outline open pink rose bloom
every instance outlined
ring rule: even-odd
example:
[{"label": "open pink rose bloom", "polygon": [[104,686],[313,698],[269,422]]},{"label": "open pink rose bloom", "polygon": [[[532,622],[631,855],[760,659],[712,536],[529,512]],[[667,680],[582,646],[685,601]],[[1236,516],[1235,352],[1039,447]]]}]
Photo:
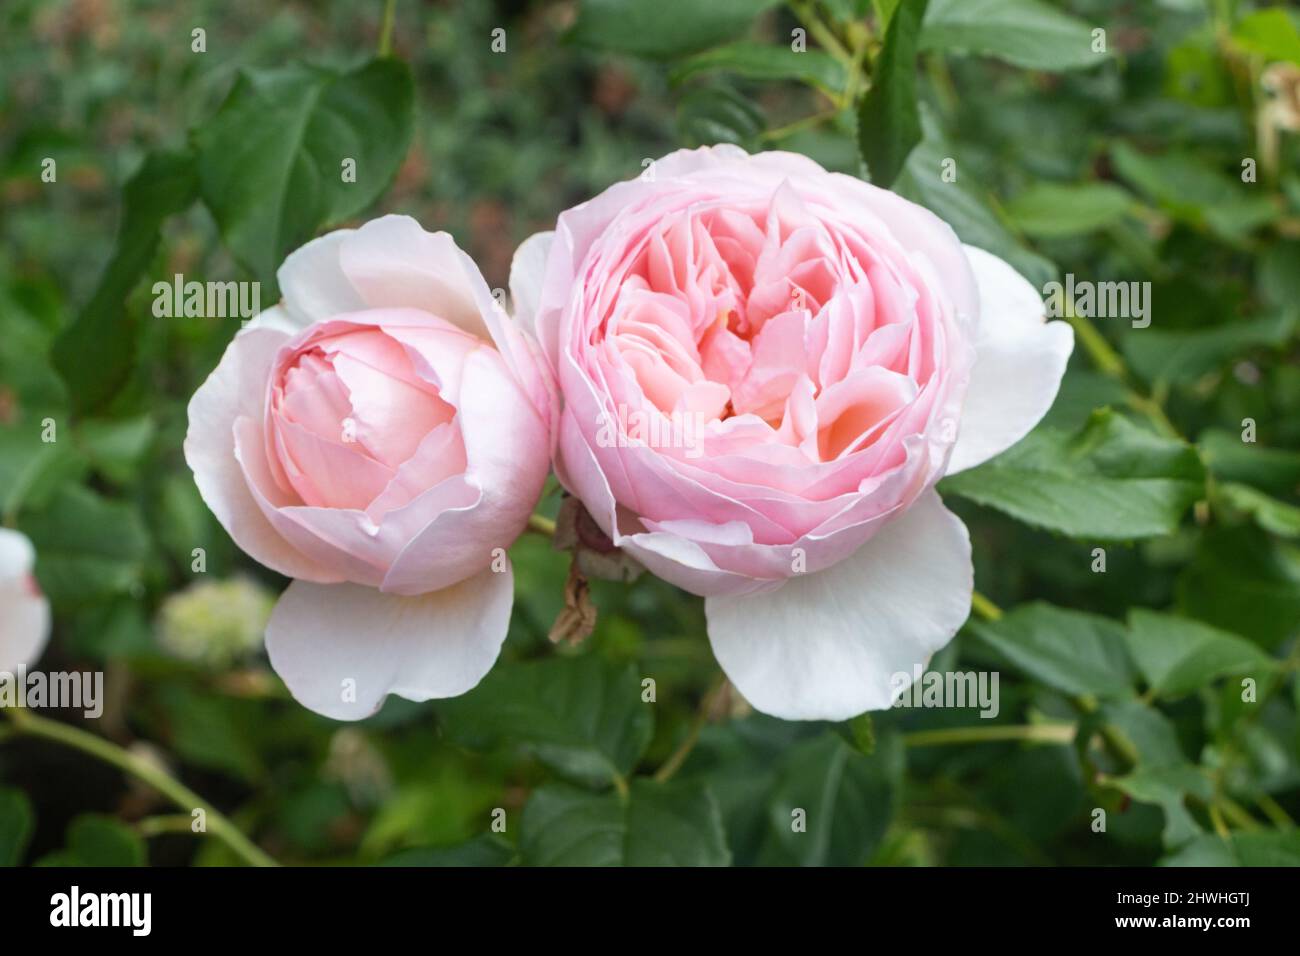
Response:
[{"label": "open pink rose bloom", "polygon": [[191,402],[185,451],[204,499],[235,541],[259,562],[293,579],[267,626],[267,644],[272,663],[300,702],[331,717],[356,718],[372,713],[390,692],[416,700],[457,695],[474,686],[494,662],[505,637],[513,599],[513,581],[505,551],[525,527],[550,469],[551,382],[534,346],[513,327],[474,265],[446,234],[428,234],[409,218],[392,216],[318,239],[291,255],[277,274],[285,301],[260,315],[234,338],[220,364]]},{"label": "open pink rose bloom", "polygon": [[899,688],[893,681],[948,642],[969,614],[973,573],[967,531],[932,490],[942,476],[981,463],[1021,439],[1051,406],[1074,341],[1067,323],[1045,323],[1042,298],[1011,267],[988,253],[962,246],[950,228],[922,207],[851,177],[828,173],[804,156],[720,147],[669,154],[642,175],[560,215],[555,233],[536,236],[520,247],[511,281],[518,319],[535,329],[562,394],[555,464],[558,478],[584,504],[609,537],[658,576],[705,598],[710,641],[727,675],[756,708],[780,717],[842,719],[890,705]]}]

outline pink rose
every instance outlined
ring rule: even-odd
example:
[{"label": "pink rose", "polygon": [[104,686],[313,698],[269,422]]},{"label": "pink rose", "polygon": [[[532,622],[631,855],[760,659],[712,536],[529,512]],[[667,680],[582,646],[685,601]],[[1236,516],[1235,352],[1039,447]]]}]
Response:
[{"label": "pink rose", "polygon": [[555,464],[558,476],[613,540],[656,574],[706,599],[709,637],[725,672],[756,708],[781,717],[842,719],[889,706],[900,689],[895,680],[947,643],[969,614],[972,574],[968,533],[932,489],[941,477],[987,460],[1025,436],[1053,402],[1074,339],[1068,324],[1044,322],[1044,305],[1033,288],[1000,259],[961,244],[945,222],[898,196],[789,153],[747,154],[733,146],[672,153],[632,180],[560,215],[555,233],[532,237],[517,253],[512,283],[519,319],[534,324],[563,396]]},{"label": "pink rose", "polygon": [[50,609],[32,574],[34,555],[31,543],[26,536],[14,530],[0,528],[0,672],[12,673],[35,662],[40,655],[48,638],[50,626]]},{"label": "pink rose", "polygon": [[507,633],[514,583],[504,552],[524,529],[549,471],[552,385],[534,346],[501,310],[472,260],[444,233],[427,234],[410,217],[388,216],[356,229],[333,232],[291,254],[277,274],[284,299],[236,334],[218,367],[190,401],[185,453],[204,499],[237,544],[258,561],[294,580],[279,601],[266,630],[270,661],[300,702],[331,717],[352,719],[374,712],[389,692],[414,700],[458,695],[473,687],[490,668]]}]

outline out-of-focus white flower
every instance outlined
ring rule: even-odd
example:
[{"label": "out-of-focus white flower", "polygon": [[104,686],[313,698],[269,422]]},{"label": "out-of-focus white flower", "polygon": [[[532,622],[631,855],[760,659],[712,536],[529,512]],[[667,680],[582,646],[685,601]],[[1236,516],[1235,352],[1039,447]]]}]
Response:
[{"label": "out-of-focus white flower", "polygon": [[48,638],[50,626],[50,608],[32,573],[35,554],[30,540],[17,531],[0,528],[0,671],[13,672],[34,662],[39,656]]},{"label": "out-of-focus white flower", "polygon": [[261,646],[266,625],[274,603],[273,596],[262,586],[247,578],[238,577],[227,580],[199,582],[169,597],[163,602],[159,616],[159,639],[165,650],[177,657],[217,667],[228,666],[253,653]]}]

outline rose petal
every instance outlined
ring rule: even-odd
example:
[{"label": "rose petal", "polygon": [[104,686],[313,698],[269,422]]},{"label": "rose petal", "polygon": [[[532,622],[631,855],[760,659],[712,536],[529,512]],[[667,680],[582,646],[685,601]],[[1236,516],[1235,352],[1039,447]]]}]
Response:
[{"label": "rose petal", "polygon": [[413,219],[407,216],[389,215],[366,223],[340,247],[340,261],[343,272],[362,300],[364,308],[411,308],[423,310],[454,324],[462,330],[486,340],[490,336],[476,303],[470,279],[465,273],[462,255],[451,236],[444,232],[428,233]]},{"label": "rose petal", "polygon": [[980,298],[980,317],[975,345],[976,359],[965,400],[958,437],[946,471],[948,475],[979,465],[1015,444],[1039,422],[1054,402],[1074,343],[1073,329],[1065,322],[1046,322],[1044,301],[1032,285],[1000,258],[972,246],[964,247],[976,277]]},{"label": "rose petal", "polygon": [[342,229],[327,234],[311,241],[290,254],[276,273],[283,297],[286,315],[300,330],[315,322],[343,313],[353,312],[365,308],[365,302],[344,273],[341,264],[341,248],[356,235],[356,230]]},{"label": "rose petal", "polygon": [[339,720],[356,720],[374,713],[390,693],[415,701],[457,696],[473,688],[494,664],[507,633],[513,598],[513,574],[508,568],[500,573],[486,570],[450,588],[413,597],[402,597],[355,584],[319,585],[295,580],[283,594],[268,623],[265,642],[273,666],[299,703],[317,712]]},{"label": "rose petal", "polygon": [[[550,462],[550,442],[546,426],[510,376],[497,353],[485,346],[468,355],[464,365],[458,416],[466,461],[465,482],[482,493],[471,505],[444,510],[423,526],[409,528],[410,538],[386,574],[382,589],[391,593],[411,594],[442,587],[476,572],[491,561],[495,548],[507,549],[522,532],[543,489]],[[405,523],[404,509],[385,516],[385,530],[393,522]],[[407,506],[413,514],[421,513],[422,496]]]},{"label": "rose petal", "polygon": [[968,616],[973,583],[969,536],[963,524],[930,491],[851,557],[825,571],[793,578],[776,590],[737,597],[709,597],[705,606],[710,640],[718,660],[733,683],[757,710],[785,719],[845,720],[865,711],[890,708],[894,699],[893,674],[909,673],[949,641]]},{"label": "rose petal", "polygon": [[270,524],[249,487],[235,450],[235,423],[243,418],[259,438],[249,445],[262,448],[263,404],[270,368],[281,345],[289,339],[287,335],[269,328],[246,329],[234,337],[217,367],[192,398],[188,407],[188,428],[183,451],[204,502],[242,550],[261,563],[283,575],[325,583],[343,580],[337,573],[294,548]]},{"label": "rose petal", "polygon": [[547,260],[555,235],[553,231],[534,233],[517,248],[512,261],[509,279],[509,286],[515,319],[519,326],[530,334],[535,335],[534,320],[541,295]]}]

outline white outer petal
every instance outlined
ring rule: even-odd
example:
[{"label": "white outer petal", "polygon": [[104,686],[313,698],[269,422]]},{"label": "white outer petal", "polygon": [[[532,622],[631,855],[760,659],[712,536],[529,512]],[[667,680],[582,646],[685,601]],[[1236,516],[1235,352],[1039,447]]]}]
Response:
[{"label": "white outer petal", "polygon": [[983,463],[1015,444],[1041,420],[1055,400],[1074,342],[1073,329],[1064,321],[1045,322],[1045,303],[1038,291],[1003,260],[976,247],[964,246],[979,289],[980,314],[975,345],[976,356],[958,435],[946,473],[953,474]]},{"label": "white outer petal", "polygon": [[35,589],[31,574],[34,563],[34,553],[30,540],[17,531],[0,528],[0,672],[14,672],[35,662],[43,649],[48,638],[50,625],[50,610],[47,600]]},{"label": "white outer petal", "polygon": [[515,319],[524,330],[535,337],[535,316],[541,296],[547,261],[555,236],[554,230],[533,234],[519,246],[513,256],[509,279],[509,286]]},{"label": "white outer petal", "polygon": [[910,674],[952,638],[969,615],[973,578],[969,534],[932,490],[889,524],[853,556],[822,572],[793,578],[776,591],[732,597],[709,597],[705,604],[709,636],[717,659],[735,686],[757,710],[785,719],[845,720],[868,710],[888,709],[900,687],[890,685],[895,674]]},{"label": "white outer petal", "polygon": [[[457,696],[473,688],[494,664],[507,633],[513,599],[513,574],[509,568],[501,572],[487,570],[445,589],[407,598],[356,584],[317,585],[301,581],[292,582],[277,605],[267,626],[266,645],[273,666],[300,704],[334,719],[355,720],[374,714],[389,693],[416,701]],[[344,681],[354,681],[354,699],[346,699]]]},{"label": "white outer petal", "polygon": [[281,303],[264,310],[244,325],[240,332],[263,329],[280,332],[290,336],[294,335],[303,328],[285,306]]},{"label": "white outer petal", "polygon": [[345,243],[357,234],[356,230],[344,229],[332,232],[311,241],[289,254],[277,272],[277,278],[284,301],[284,308],[298,331],[319,320],[365,308],[365,302],[344,274],[341,263],[341,251]]}]

